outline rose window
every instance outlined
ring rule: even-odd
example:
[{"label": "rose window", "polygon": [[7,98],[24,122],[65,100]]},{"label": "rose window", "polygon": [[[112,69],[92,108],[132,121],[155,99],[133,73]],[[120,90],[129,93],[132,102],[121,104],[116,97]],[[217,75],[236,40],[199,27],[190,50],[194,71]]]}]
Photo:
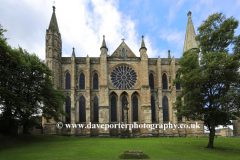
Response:
[{"label": "rose window", "polygon": [[137,81],[137,76],[136,72],[130,67],[128,66],[120,66],[116,68],[112,71],[111,76],[111,81],[114,87],[120,89],[130,89],[134,87]]}]

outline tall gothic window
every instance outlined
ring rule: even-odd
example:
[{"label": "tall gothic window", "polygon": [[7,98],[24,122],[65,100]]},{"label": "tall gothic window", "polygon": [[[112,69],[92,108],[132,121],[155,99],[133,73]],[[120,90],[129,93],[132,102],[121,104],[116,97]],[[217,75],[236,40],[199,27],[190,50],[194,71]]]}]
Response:
[{"label": "tall gothic window", "polygon": [[98,89],[98,74],[96,72],[93,77],[93,89]]},{"label": "tall gothic window", "polygon": [[113,96],[111,98],[111,122],[117,122],[117,107],[116,102],[117,104],[116,98],[117,97]]},{"label": "tall gothic window", "polygon": [[[176,83],[176,89],[180,89],[180,84],[178,83]],[[178,76],[178,74],[176,74],[176,79]]]},{"label": "tall gothic window", "polygon": [[167,89],[167,77],[165,73],[162,75],[162,89]]},{"label": "tall gothic window", "polygon": [[151,89],[154,89],[154,77],[152,73],[150,73],[149,76],[149,85]]},{"label": "tall gothic window", "polygon": [[93,106],[94,110],[94,122],[98,122],[99,121],[98,118],[98,105],[99,107],[98,102],[98,98],[96,95],[94,98],[94,108]]},{"label": "tall gothic window", "polygon": [[86,122],[86,112],[85,97],[83,96],[81,96],[79,102],[79,122]]},{"label": "tall gothic window", "polygon": [[128,101],[127,100],[126,96],[123,96],[122,99],[122,121],[124,121],[124,101]]},{"label": "tall gothic window", "polygon": [[66,89],[70,89],[71,85],[71,82],[70,73],[67,73],[66,76]]},{"label": "tall gothic window", "polygon": [[122,57],[126,57],[126,53],[124,48],[122,48]]},{"label": "tall gothic window", "polygon": [[151,96],[151,103],[152,117],[152,122],[156,121],[155,112],[155,100],[153,96]]},{"label": "tall gothic window", "polygon": [[163,121],[169,121],[169,115],[168,102],[168,98],[165,96],[164,96],[162,101],[163,109]]},{"label": "tall gothic window", "polygon": [[67,96],[67,99],[65,105],[65,111],[67,115],[66,118],[66,122],[69,123],[70,121],[71,113],[71,109],[70,111],[71,107],[71,100],[69,96]]},{"label": "tall gothic window", "polygon": [[133,111],[133,122],[139,121],[138,120],[138,100],[137,96],[134,96],[132,100],[132,104],[133,108],[132,107]]},{"label": "tall gothic window", "polygon": [[79,86],[80,84],[80,89],[85,89],[85,77],[84,73],[81,73],[80,76],[80,83]]}]

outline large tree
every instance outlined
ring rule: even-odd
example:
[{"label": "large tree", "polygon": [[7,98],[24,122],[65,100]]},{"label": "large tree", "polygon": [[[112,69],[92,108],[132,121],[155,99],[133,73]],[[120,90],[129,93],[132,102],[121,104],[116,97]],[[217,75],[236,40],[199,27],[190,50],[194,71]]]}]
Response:
[{"label": "large tree", "polygon": [[21,56],[19,51],[15,49],[12,49],[7,43],[6,38],[4,38],[4,34],[3,34],[6,30],[3,29],[1,25],[0,26],[0,114],[1,112],[0,118],[1,128],[4,132],[9,133],[11,133],[12,127],[16,125],[16,120],[14,115],[16,110],[16,105],[17,101],[21,102],[18,97],[18,96],[15,91],[16,87],[18,81],[21,76],[21,72],[23,72],[24,68],[20,66],[22,66],[24,62],[23,58]]},{"label": "large tree", "polygon": [[42,114],[48,120],[52,118],[56,121],[60,121],[59,116],[61,115],[65,115],[62,106],[66,98],[63,93],[63,91],[58,90],[54,89],[54,86],[51,79],[52,75],[52,71],[47,67],[45,63],[41,60],[34,54],[29,54],[25,49],[24,51],[19,47],[20,54],[24,55],[26,67],[27,68],[21,76],[22,79],[21,84],[18,89],[19,95],[21,95],[21,99],[24,103],[18,107],[17,106],[18,111],[17,112],[22,123],[23,127],[23,133],[27,133],[29,127],[32,123],[32,120],[36,120],[31,116],[38,114]]},{"label": "large tree", "polygon": [[[234,36],[235,30],[238,26],[238,21],[231,17],[227,19],[223,13],[216,13],[209,16],[198,29],[199,33],[196,37],[199,46],[199,50],[190,50],[185,52],[179,61],[180,67],[176,72],[181,76],[175,79],[173,83],[180,83],[182,88],[182,92],[177,98],[177,100],[174,104],[174,108],[178,110],[177,114],[178,118],[183,116],[190,120],[199,120],[204,121],[204,125],[210,130],[209,141],[207,148],[213,148],[213,145],[215,133],[215,128],[219,125],[226,125],[231,124],[231,120],[233,120],[240,116],[240,111],[239,113],[240,106],[239,102],[240,96],[240,79],[239,66],[240,68],[239,44],[240,36]],[[233,45],[233,53],[229,54],[229,46]],[[199,61],[199,54],[201,54],[201,57]]]},{"label": "large tree", "polygon": [[[45,63],[34,54],[29,54],[27,51],[20,48],[14,49],[7,45],[6,39],[2,36],[0,39],[0,79],[0,107],[2,114],[0,117],[1,122],[3,122],[6,127],[6,132],[9,133],[11,132],[11,126],[18,124],[23,125],[23,133],[28,133],[28,128],[36,122],[36,120],[33,116],[40,114],[48,120],[52,118],[56,121],[59,121],[59,117],[62,115],[66,115],[63,110],[62,105],[66,98],[63,93],[63,92],[55,89],[51,79],[53,75],[52,71],[47,67]],[[1,35],[3,35],[1,31]]]}]

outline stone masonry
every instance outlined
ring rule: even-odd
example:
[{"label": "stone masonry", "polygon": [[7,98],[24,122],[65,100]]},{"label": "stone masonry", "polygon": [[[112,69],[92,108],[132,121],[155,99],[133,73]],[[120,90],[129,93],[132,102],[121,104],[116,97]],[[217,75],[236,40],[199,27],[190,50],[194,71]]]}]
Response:
[{"label": "stone masonry", "polygon": [[[55,7],[53,7],[53,12],[49,27],[46,31],[46,63],[54,72],[53,81],[56,89],[63,90],[64,94],[71,99],[70,120],[69,124],[84,124],[86,127],[90,122],[93,124],[123,124],[122,115],[122,100],[125,95],[128,102],[128,123],[144,124],[166,124],[170,123],[187,124],[195,124],[195,121],[187,121],[183,116],[180,122],[175,114],[177,111],[172,109],[173,104],[176,100],[177,95],[181,92],[181,89],[176,89],[176,85],[172,83],[176,75],[176,70],[180,67],[178,63],[178,59],[170,56],[170,50],[167,58],[149,58],[147,54],[147,48],[144,42],[144,37],[142,37],[142,42],[139,50],[140,58],[135,55],[123,40],[111,56],[107,55],[108,49],[104,37],[99,53],[100,57],[76,57],[74,47],[71,57],[62,57],[62,41],[57,22],[55,11]],[[121,137],[122,128],[111,129],[85,128],[69,129],[65,127],[61,129],[56,128],[56,122],[51,119],[48,123],[43,117],[43,134],[57,134],[88,137]],[[199,122],[201,129],[178,128],[174,130],[158,128],[153,130],[146,128],[129,130],[131,137],[190,137],[203,136],[204,131],[203,122]],[[131,88],[121,84],[122,88],[117,88],[111,78],[117,67],[122,66],[134,70],[136,74],[136,80],[132,80]],[[195,33],[191,17],[191,11],[189,13],[183,53],[187,50],[197,48],[197,43],[195,40]],[[80,97],[84,96],[85,102],[85,114],[86,118],[85,122],[80,122]],[[169,121],[163,121],[163,97],[167,97],[168,102],[167,106]],[[114,95],[116,99],[116,121],[112,122],[111,119],[112,114],[111,110],[112,104],[111,99]],[[98,122],[94,122],[94,97],[98,97]],[[85,78],[85,88],[80,90],[80,74],[83,73]],[[66,90],[66,75],[70,73],[70,81],[71,87]],[[98,76],[98,88],[94,90],[94,76],[95,72]],[[154,85],[152,89],[149,84],[149,75],[153,73],[153,79]],[[167,88],[163,90],[163,73],[167,78]],[[66,124],[66,117],[61,117],[63,123]],[[152,120],[152,112],[155,113],[155,121]],[[133,115],[137,115],[137,120],[134,121]],[[151,104],[151,97],[155,99]],[[63,104],[63,109],[65,110],[66,104]],[[155,105],[155,109],[152,108],[153,102]],[[122,79],[127,78],[122,76]]]}]

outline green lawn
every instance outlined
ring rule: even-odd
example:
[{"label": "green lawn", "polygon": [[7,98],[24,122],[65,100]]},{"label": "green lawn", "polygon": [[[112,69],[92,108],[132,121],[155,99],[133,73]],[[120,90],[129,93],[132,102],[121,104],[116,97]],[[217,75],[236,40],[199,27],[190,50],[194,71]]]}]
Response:
[{"label": "green lawn", "polygon": [[207,149],[208,138],[140,138],[130,139],[108,138],[90,138],[68,137],[61,136],[41,135],[19,135],[15,137],[0,136],[0,160],[7,159],[57,159],[117,159],[119,155],[123,154],[124,151],[136,150],[140,150],[151,157],[151,159],[222,159],[240,159],[240,138],[229,138],[221,137],[215,138],[214,145],[216,149]]}]

